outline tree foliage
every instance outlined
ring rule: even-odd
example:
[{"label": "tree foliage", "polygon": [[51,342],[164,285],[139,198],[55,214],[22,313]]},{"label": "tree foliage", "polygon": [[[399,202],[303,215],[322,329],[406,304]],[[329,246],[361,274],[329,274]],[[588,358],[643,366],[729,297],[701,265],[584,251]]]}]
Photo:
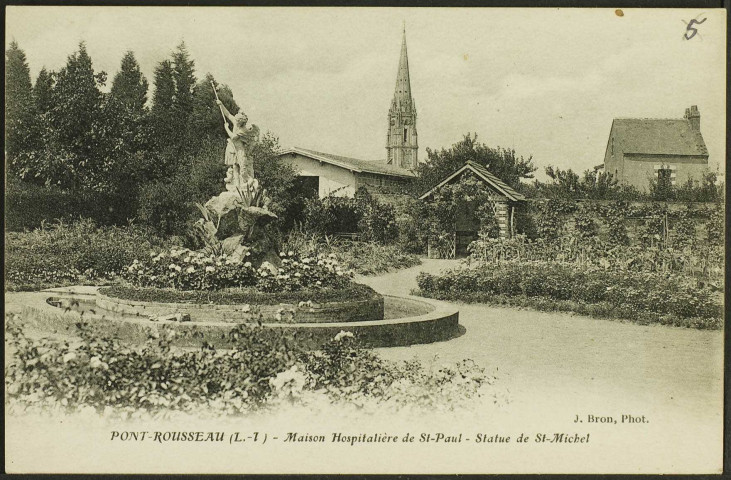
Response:
[{"label": "tree foliage", "polygon": [[231,114],[237,114],[240,108],[233,98],[233,94],[228,86],[224,85],[219,85],[212,74],[208,73],[205,78],[198,82],[194,88],[192,116],[190,122],[192,132],[198,137],[213,138],[221,140],[228,138],[225,130],[222,125],[224,121],[220,110],[215,101],[217,97],[213,89],[212,83],[216,88],[218,97]]},{"label": "tree foliage", "polygon": [[[557,199],[613,199],[626,196],[627,191],[619,186],[618,182],[610,173],[593,170],[585,170],[582,177],[571,169],[562,170],[550,165],[545,168],[545,173],[551,180],[547,184],[535,180],[533,188],[539,196]],[[634,195],[630,191],[630,197]]]},{"label": "tree foliage", "polygon": [[532,157],[525,158],[517,155],[513,149],[493,148],[477,141],[477,135],[472,135],[468,133],[463,138],[449,149],[433,150],[427,148],[427,161],[419,165],[416,170],[418,177],[415,185],[417,192],[423,193],[437,184],[450,174],[462,167],[466,162],[471,161],[486,167],[493,174],[512,187],[517,188],[522,178],[532,178],[536,168],[532,163]]},{"label": "tree foliage", "polygon": [[36,146],[38,130],[35,105],[29,67],[25,54],[14,40],[6,51],[5,101],[6,135],[6,151],[11,160],[22,152],[30,150]]},{"label": "tree foliage", "polygon": [[669,170],[663,170],[658,177],[650,181],[648,192],[643,192],[628,184],[621,184],[608,172],[593,170],[586,170],[581,177],[571,169],[562,170],[549,165],[544,169],[550,180],[546,183],[535,180],[531,186],[524,186],[523,191],[527,196],[554,199],[580,199],[630,201],[648,201],[715,202],[722,201],[724,197],[723,184],[719,184],[716,173],[709,171],[702,174],[700,179],[689,178],[682,184],[678,186],[673,184]]},{"label": "tree foliage", "polygon": [[33,94],[36,111],[41,115],[46,114],[51,110],[53,103],[52,97],[53,93],[54,77],[52,73],[47,71],[44,66],[40,71],[35,83],[33,90]]},{"label": "tree foliage", "polygon": [[188,122],[193,112],[193,98],[196,81],[194,70],[195,66],[194,62],[190,57],[190,55],[184,42],[181,42],[173,53],[172,57],[173,75],[175,86],[175,94],[173,100],[173,116],[171,120],[180,127],[178,131],[187,133]]},{"label": "tree foliage", "polygon": [[126,109],[139,115],[143,115],[146,111],[147,95],[149,86],[148,82],[141,72],[140,67],[132,51],[127,51],[121,62],[120,70],[114,77],[111,89],[111,98],[117,101]]}]

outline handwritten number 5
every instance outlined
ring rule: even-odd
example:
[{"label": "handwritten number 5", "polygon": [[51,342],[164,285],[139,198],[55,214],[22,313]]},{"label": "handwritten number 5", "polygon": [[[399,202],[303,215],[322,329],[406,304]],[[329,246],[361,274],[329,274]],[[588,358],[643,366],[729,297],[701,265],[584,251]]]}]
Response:
[{"label": "handwritten number 5", "polygon": [[699,25],[705,22],[708,18],[703,18],[702,20],[698,20],[694,19],[690,20],[687,24],[686,31],[683,37],[687,40],[690,40],[698,34],[697,28],[694,28],[694,25]]}]

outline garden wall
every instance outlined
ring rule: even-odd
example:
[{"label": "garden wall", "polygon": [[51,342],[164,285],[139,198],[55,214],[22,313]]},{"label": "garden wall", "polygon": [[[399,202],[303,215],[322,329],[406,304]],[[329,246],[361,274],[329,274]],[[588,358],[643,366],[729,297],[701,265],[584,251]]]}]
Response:
[{"label": "garden wall", "polygon": [[[695,240],[699,242],[706,239],[706,226],[711,212],[719,206],[712,202],[698,203],[672,202],[632,201],[626,203],[626,209],[621,213],[631,244],[639,243],[646,221],[654,215],[664,217],[663,209],[667,209],[668,227],[672,236],[675,221],[678,215],[687,211],[687,218],[695,223]],[[558,217],[569,233],[575,230],[575,218],[582,213],[588,213],[595,222],[598,228],[598,236],[605,240],[609,231],[609,227],[600,214],[593,210],[597,208],[608,207],[617,203],[609,200],[566,200],[565,204],[576,207],[574,212],[568,213],[558,212]],[[535,229],[540,220],[542,206],[549,200],[543,199],[530,199],[522,205],[521,219],[518,226],[519,233],[527,233],[529,237],[536,234]]]}]

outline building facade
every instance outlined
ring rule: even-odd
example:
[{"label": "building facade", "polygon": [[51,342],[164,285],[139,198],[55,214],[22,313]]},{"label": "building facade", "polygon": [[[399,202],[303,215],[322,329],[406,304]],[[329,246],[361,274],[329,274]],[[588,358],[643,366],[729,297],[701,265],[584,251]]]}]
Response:
[{"label": "building facade", "polygon": [[684,119],[637,119],[619,118],[613,120],[604,159],[603,169],[614,176],[621,184],[631,185],[642,191],[647,191],[651,181],[663,176],[669,177],[673,185],[679,185],[691,178],[699,181],[708,168],[708,152],[700,130],[700,114],[696,105],[686,109]]},{"label": "building facade", "polygon": [[411,93],[410,79],[405,30],[404,29],[395,90],[388,114],[388,124],[386,150],[387,150],[386,164],[412,170],[418,165],[418,138],[416,126],[417,115],[414,102]]},{"label": "building facade", "polygon": [[415,174],[408,170],[385,164],[381,161],[368,161],[324,153],[296,147],[279,153],[280,162],[292,166],[298,173],[298,180],[304,189],[322,198],[332,194],[340,196],[353,196],[360,187],[387,187],[403,185],[414,178]]}]

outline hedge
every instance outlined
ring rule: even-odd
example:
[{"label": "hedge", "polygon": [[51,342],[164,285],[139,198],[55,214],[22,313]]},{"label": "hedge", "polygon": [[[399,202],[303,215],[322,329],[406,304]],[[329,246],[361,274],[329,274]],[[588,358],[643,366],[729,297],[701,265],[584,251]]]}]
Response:
[{"label": "hedge", "polygon": [[129,198],[129,193],[118,194],[107,192],[74,193],[53,187],[45,187],[22,183],[9,182],[5,194],[5,231],[23,231],[38,228],[45,224],[60,220],[70,221],[74,219],[83,218],[92,219],[97,225],[123,225],[136,215],[136,202]]},{"label": "hedge", "polygon": [[606,271],[594,268],[583,268],[576,265],[544,262],[508,262],[497,265],[487,265],[476,268],[452,270],[439,275],[422,273],[417,278],[420,295],[446,300],[461,300],[529,306],[545,310],[568,310],[601,317],[623,318],[644,323],[660,323],[681,325],[699,328],[720,328],[722,324],[723,308],[719,294],[693,280],[676,275],[652,273]]}]

